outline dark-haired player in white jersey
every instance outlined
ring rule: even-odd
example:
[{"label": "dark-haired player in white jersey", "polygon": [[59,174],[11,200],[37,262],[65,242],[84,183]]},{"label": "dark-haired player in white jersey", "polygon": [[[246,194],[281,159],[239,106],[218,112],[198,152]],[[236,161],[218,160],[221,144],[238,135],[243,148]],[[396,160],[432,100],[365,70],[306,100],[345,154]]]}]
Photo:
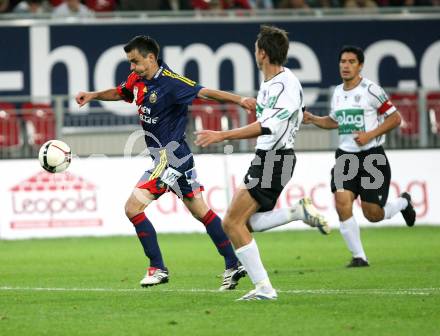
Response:
[{"label": "dark-haired player in white jersey", "polygon": [[339,57],[339,69],[343,83],[337,86],[334,91],[331,103],[331,111],[329,116],[319,117],[305,111],[303,122],[307,124],[311,123],[321,128],[328,129],[339,129],[339,147],[335,153],[336,163],[332,171],[331,189],[335,196],[336,209],[340,220],[340,231],[348,247],[352,254],[352,258],[347,267],[360,267],[369,266],[368,260],[364,251],[360,237],[360,230],[352,212],[353,201],[360,195],[363,214],[370,222],[376,222],[393,217],[396,213],[401,212],[407,225],[414,226],[416,216],[409,193],[404,192],[397,199],[387,202],[391,177],[391,168],[382,145],[385,141],[385,134],[400,125],[401,121],[400,114],[389,100],[385,92],[380,86],[361,76],[361,72],[364,62],[364,52],[357,46],[344,46],[340,52]]},{"label": "dark-haired player in white jersey", "polygon": [[257,65],[264,75],[264,82],[261,84],[257,99],[257,121],[244,127],[227,131],[211,131],[205,130],[197,132],[196,144],[203,146],[230,139],[244,139],[257,137],[256,154],[242,184],[233,198],[223,222],[224,229],[234,245],[236,254],[256,287],[240,299],[251,300],[277,299],[277,294],[262,263],[257,245],[250,231],[263,231],[296,220],[301,220],[325,234],[329,233],[329,228],[325,219],[318,214],[308,198],[300,200],[293,208],[273,210],[277,200],[287,182],[291,179],[296,161],[294,150],[295,135],[301,124],[303,116],[303,91],[300,83],[294,74],[288,69],[283,67],[289,46],[289,40],[286,31],[272,26],[262,26],[255,45],[255,57]]}]

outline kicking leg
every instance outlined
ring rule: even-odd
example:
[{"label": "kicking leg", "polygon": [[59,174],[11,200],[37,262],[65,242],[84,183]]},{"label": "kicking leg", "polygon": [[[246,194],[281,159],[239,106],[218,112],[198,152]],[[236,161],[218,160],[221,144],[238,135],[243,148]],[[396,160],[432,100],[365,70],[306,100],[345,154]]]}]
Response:
[{"label": "kicking leg", "polygon": [[310,198],[303,198],[291,208],[276,209],[271,211],[253,214],[249,220],[248,226],[252,232],[261,232],[295,221],[300,220],[312,227],[316,227],[323,234],[330,234],[330,228],[327,221],[323,216],[319,214],[315,207],[314,207]]}]

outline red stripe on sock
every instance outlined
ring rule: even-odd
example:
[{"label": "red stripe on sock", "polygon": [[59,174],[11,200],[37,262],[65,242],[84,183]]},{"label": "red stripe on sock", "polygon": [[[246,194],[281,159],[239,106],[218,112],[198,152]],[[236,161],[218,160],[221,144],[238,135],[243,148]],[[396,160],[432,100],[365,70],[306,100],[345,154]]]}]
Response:
[{"label": "red stripe on sock", "polygon": [[143,238],[141,237],[146,237],[150,236],[150,234],[146,232],[141,231],[140,233],[139,231],[138,235],[137,233],[138,237]]},{"label": "red stripe on sock", "polygon": [[202,223],[206,226],[210,224],[214,219],[216,216],[216,214],[211,210],[209,210],[202,219]]},{"label": "red stripe on sock", "polygon": [[142,212],[137,215],[136,215],[129,220],[135,225],[138,225],[139,224],[146,219],[145,213]]},{"label": "red stripe on sock", "polygon": [[230,240],[226,240],[222,242],[217,245],[220,249],[221,248],[228,246],[230,244]]}]

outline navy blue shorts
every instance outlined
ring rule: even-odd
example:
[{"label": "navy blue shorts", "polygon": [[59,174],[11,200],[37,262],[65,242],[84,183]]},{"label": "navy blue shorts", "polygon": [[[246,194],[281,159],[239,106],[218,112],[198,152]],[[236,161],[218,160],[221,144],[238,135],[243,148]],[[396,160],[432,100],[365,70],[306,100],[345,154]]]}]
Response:
[{"label": "navy blue shorts", "polygon": [[204,190],[204,187],[198,182],[193,155],[190,150],[186,142],[182,142],[177,148],[167,146],[166,148],[150,149],[150,153],[154,161],[154,166],[143,174],[136,186],[137,188],[149,190],[156,198],[169,191],[174,192],[180,198],[192,198],[197,194]]}]

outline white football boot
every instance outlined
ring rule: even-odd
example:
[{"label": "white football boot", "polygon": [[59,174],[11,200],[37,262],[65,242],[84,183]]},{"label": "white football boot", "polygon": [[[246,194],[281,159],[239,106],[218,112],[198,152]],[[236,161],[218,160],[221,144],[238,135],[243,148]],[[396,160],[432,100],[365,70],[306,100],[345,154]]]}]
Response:
[{"label": "white football boot", "polygon": [[310,198],[307,197],[300,200],[299,203],[302,207],[304,215],[303,222],[307,224],[312,227],[316,227],[321,233],[325,235],[329,234],[331,230],[325,217],[318,213],[317,209],[314,207]]},{"label": "white football boot", "polygon": [[238,284],[238,282],[241,278],[246,276],[246,272],[244,266],[240,265],[236,266],[238,267],[228,269],[224,271],[223,276],[223,281],[221,286],[218,291],[233,290]]},{"label": "white football boot", "polygon": [[276,300],[277,298],[277,294],[276,290],[271,287],[257,287],[246,294],[237,300],[238,301],[246,301],[265,300]]},{"label": "white football boot", "polygon": [[140,285],[143,287],[147,287],[161,284],[166,283],[169,281],[169,276],[168,271],[153,267],[149,267],[146,274],[142,280],[140,281]]}]

